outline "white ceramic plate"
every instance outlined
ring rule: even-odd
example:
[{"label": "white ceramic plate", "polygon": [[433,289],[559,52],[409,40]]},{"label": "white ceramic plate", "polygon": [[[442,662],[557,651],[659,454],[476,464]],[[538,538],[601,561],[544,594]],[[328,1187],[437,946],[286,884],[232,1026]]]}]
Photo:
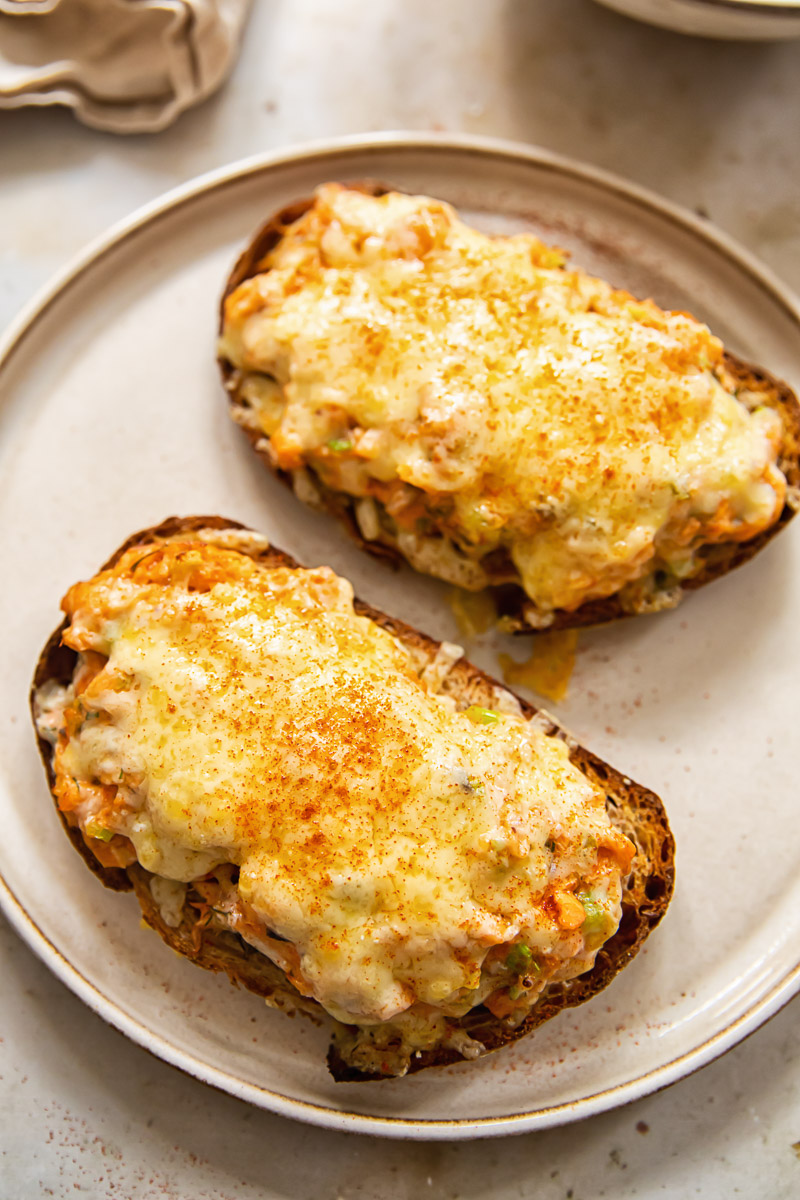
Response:
[{"label": "white ceramic plate", "polygon": [[603,5],[624,14],[661,27],[696,36],[750,40],[767,40],[800,37],[800,4],[795,0],[599,0]]},{"label": "white ceramic plate", "polygon": [[[746,255],[698,220],[610,177],[541,152],[488,141],[390,135],[315,147],[252,161],[204,178],[145,210],[95,245],[38,300],[10,333],[0,358],[0,526],[3,542],[0,624],[6,635],[0,705],[0,900],[13,925],[57,975],[104,1018],[167,1061],[254,1104],[328,1127],[401,1137],[473,1137],[533,1129],[589,1115],[652,1091],[707,1063],[765,1020],[800,987],[800,823],[796,820],[796,664],[800,659],[800,519],[745,569],[689,598],[678,611],[584,634],[570,700],[558,714],[582,741],[666,799],[678,842],[678,886],[668,917],[633,964],[600,996],[512,1047],[482,1061],[384,1083],[336,1085],[325,1072],[326,1032],[266,1009],[260,1001],[178,958],[141,925],[134,899],[102,891],[66,841],[52,808],[27,716],[27,689],[37,654],[58,618],[58,600],[68,584],[91,573],[128,534],[174,513],[220,513],[253,525],[307,564],[326,562],[352,579],[363,597],[440,637],[456,636],[442,586],[406,571],[397,576],[358,553],[330,519],[313,516],[265,473],[230,420],[213,358],[217,299],[238,249],[267,214],[328,178],[375,178],[447,198],[488,231],[532,229],[573,250],[575,261],[634,291],[707,318],[735,351],[800,384],[800,315],[790,296]],[[490,637],[472,648],[473,658],[496,670],[495,644]]]}]

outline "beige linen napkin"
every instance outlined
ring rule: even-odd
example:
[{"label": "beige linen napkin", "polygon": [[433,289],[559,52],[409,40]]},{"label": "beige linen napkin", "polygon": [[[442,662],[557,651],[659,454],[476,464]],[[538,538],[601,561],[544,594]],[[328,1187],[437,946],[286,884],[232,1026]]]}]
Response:
[{"label": "beige linen napkin", "polygon": [[172,122],[184,109],[208,96],[224,80],[234,61],[251,0],[0,0],[0,108],[60,103],[71,106],[82,121],[97,128],[118,132],[157,131]]}]

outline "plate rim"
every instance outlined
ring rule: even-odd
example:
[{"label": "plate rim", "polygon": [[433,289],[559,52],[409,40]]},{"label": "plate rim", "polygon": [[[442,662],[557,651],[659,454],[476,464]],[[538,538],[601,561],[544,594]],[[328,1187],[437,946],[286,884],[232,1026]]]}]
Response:
[{"label": "plate rim", "polygon": [[778,301],[800,328],[800,298],[777,274],[737,240],[707,218],[700,217],[691,210],[617,174],[536,145],[506,139],[459,133],[421,133],[398,130],[366,135],[361,134],[305,141],[281,150],[254,154],[201,174],[165,192],[109,226],[73,256],[38,289],[0,334],[0,372],[4,369],[36,319],[44,315],[50,305],[100,259],[138,231],[194,199],[246,177],[281,166],[312,159],[334,159],[355,152],[376,152],[400,150],[450,149],[474,154],[476,158],[504,158],[537,166],[593,184],[633,201],[707,242],[745,271],[772,299]]},{"label": "plate rim", "polygon": [[[0,909],[18,934],[50,970],[97,1015],[141,1047],[202,1082],[276,1114],[332,1130],[414,1140],[446,1140],[519,1134],[573,1122],[631,1102],[672,1084],[727,1052],[780,1010],[800,989],[800,961],[786,972],[736,1020],[667,1063],[627,1081],[574,1100],[526,1112],[498,1116],[449,1119],[367,1115],[292,1098],[246,1082],[176,1046],[125,1011],[77,969],[39,927],[0,873]],[[48,309],[104,257],[138,232],[191,202],[238,181],[294,163],[331,161],[356,153],[377,153],[452,149],[482,161],[503,159],[552,171],[612,193],[650,211],[715,248],[779,304],[800,331],[800,300],[776,274],[725,232],[681,206],[612,173],[542,148],[507,140],[473,135],[393,131],[304,142],[286,149],[256,154],[203,174],[167,192],[112,225],[73,257],[27,302],[0,337],[0,376]]]},{"label": "plate rim", "polygon": [[387,1117],[340,1110],[289,1097],[246,1082],[221,1069],[212,1067],[186,1050],[181,1050],[143,1023],[128,1015],[76,969],[35,923],[0,874],[0,907],[10,924],[48,969],[94,1013],[147,1052],[203,1083],[274,1114],[338,1132],[360,1133],[398,1140],[438,1141],[516,1135],[569,1124],[624,1106],[666,1088],[697,1071],[734,1048],[785,1007],[800,989],[800,961],[761,1000],[721,1031],[658,1068],[636,1078],[581,1098],[529,1112],[492,1117],[455,1119]]}]

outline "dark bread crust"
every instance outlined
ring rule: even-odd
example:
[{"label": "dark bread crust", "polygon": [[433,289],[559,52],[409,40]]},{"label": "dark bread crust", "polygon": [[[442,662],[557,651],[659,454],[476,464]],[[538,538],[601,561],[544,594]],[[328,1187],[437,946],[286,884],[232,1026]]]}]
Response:
[{"label": "dark bread crust", "polygon": [[[748,396],[748,406],[765,405],[779,412],[785,432],[778,463],[791,489],[800,488],[800,403],[790,387],[761,368],[751,365],[726,352],[723,363],[740,391]],[[775,524],[748,541],[719,543],[702,548],[698,553],[703,562],[698,572],[679,584],[683,592],[693,591],[717,579],[753,558],[793,517],[795,508],[788,498]],[[287,228],[311,209],[313,198],[291,203],[264,223],[239,257],[225,287],[220,306],[220,330],[224,322],[224,301],[242,282],[262,272],[265,258],[280,240]],[[362,550],[398,566],[405,558],[389,540],[367,540],[362,535],[354,515],[353,498],[327,488],[312,467],[308,467],[325,508],[341,522]],[[624,606],[617,594],[588,602],[573,611],[557,610],[546,631],[593,626],[636,615]],[[505,618],[506,631],[519,634],[537,632],[523,614],[527,596],[519,583],[500,582],[489,589],[494,593],[498,614]],[[292,488],[291,474],[276,467],[265,445],[265,436],[243,425],[243,430],[258,457],[282,482]],[[237,385],[237,372],[226,359],[218,359],[232,414],[245,410]],[[383,195],[393,189],[370,180],[346,185],[373,196]],[[507,577],[509,562],[500,563],[501,573]]]},{"label": "dark bread crust", "polygon": [[[635,783],[571,740],[549,717],[539,713],[537,720],[546,733],[566,740],[572,762],[606,793],[607,808],[613,824],[633,839],[638,851],[624,888],[622,920],[618,931],[601,949],[592,970],[566,983],[552,984],[523,1023],[512,1030],[481,1006],[458,1022],[491,1051],[518,1039],[562,1010],[583,1002],[600,992],[631,959],[667,910],[674,886],[674,843],[662,802],[654,793]],[[172,948],[206,969],[225,972],[234,983],[315,1018],[324,1016],[320,1007],[298,995],[281,970],[234,934],[199,926],[190,888],[179,927],[167,926],[149,890],[150,874],[137,864],[124,870],[99,865],[77,828],[58,812],[71,840],[92,871],[112,890],[135,890],[145,919]],[[476,703],[491,707],[498,687],[508,693],[507,688],[462,658],[449,670],[441,690],[457,697],[464,706]],[[170,518],[160,525],[131,536],[101,568],[111,568],[128,548],[206,529],[246,529],[240,523],[215,516]],[[78,655],[61,642],[66,620],[47,642],[38,663],[31,693],[32,713],[37,689],[47,682],[70,683]],[[399,638],[422,663],[432,660],[441,644],[405,624],[356,599],[355,610]],[[412,1059],[409,1071],[464,1061],[457,1051],[441,1046]],[[338,1081],[372,1080],[383,1076],[362,1073],[345,1064],[334,1042],[328,1057],[330,1071]],[[297,567],[291,556],[271,547],[252,556],[270,567]],[[54,786],[51,745],[36,734],[51,790]],[[525,717],[532,718],[538,713],[533,706],[518,698]]]}]

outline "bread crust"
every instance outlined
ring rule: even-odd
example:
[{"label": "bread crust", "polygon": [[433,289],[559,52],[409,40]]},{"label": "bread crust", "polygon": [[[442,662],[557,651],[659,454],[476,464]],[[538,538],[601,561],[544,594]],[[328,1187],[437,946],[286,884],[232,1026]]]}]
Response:
[{"label": "bread crust", "polygon": [[[679,584],[682,593],[693,591],[717,579],[750,560],[787,524],[796,511],[794,499],[800,486],[800,403],[791,388],[762,368],[746,362],[726,351],[723,363],[741,391],[752,397],[751,407],[766,405],[779,413],[785,432],[778,464],[789,484],[788,498],[776,522],[748,541],[711,544],[697,551],[703,563],[699,571]],[[220,306],[220,332],[223,328],[225,300],[242,282],[262,272],[265,257],[277,245],[286,229],[313,207],[313,197],[289,204],[263,224],[240,255],[225,286]],[[390,542],[364,539],[355,518],[353,497],[329,489],[312,469],[307,466],[326,510],[340,521],[360,548],[377,558],[398,566],[406,559]],[[624,606],[617,593],[606,598],[590,601],[571,611],[556,609],[546,631],[593,626],[636,615]],[[530,634],[539,630],[526,619],[524,611],[528,598],[520,584],[503,582],[491,586],[498,614],[504,618],[504,630],[516,634]],[[291,475],[276,466],[265,445],[265,436],[237,421],[259,458],[277,478],[293,490]],[[245,409],[237,385],[237,371],[222,356],[218,360],[233,419]],[[373,181],[359,181],[345,185],[375,197],[397,190]],[[502,569],[506,573],[509,564],[503,562]]]},{"label": "bread crust", "polygon": [[[518,697],[522,713],[529,719],[535,717],[545,733],[566,740],[572,762],[604,791],[611,822],[635,841],[637,853],[623,891],[621,923],[617,932],[603,945],[591,970],[568,982],[551,984],[523,1023],[512,1030],[481,1005],[457,1022],[491,1052],[520,1038],[564,1009],[584,1002],[603,990],[632,958],[665,913],[673,891],[675,845],[660,797],[634,782],[576,743],[548,717]],[[176,951],[206,969],[225,972],[233,982],[284,1006],[301,1011],[315,1019],[327,1019],[321,1007],[299,995],[278,967],[234,934],[200,926],[190,888],[179,927],[167,925],[149,890],[150,874],[137,864],[124,869],[101,866],[77,829],[56,809],[71,841],[94,874],[110,889],[135,891],[146,922]],[[216,516],[168,518],[166,522],[131,536],[100,569],[111,568],[128,548],[206,529],[247,530],[237,522]],[[497,689],[510,690],[463,658],[451,667],[441,690],[458,697],[462,704],[493,705]],[[61,641],[66,619],[47,641],[35,670],[30,699],[35,723],[35,697],[39,688],[50,681],[65,685],[71,680],[78,655]],[[410,626],[356,599],[355,610],[399,638],[420,661],[431,661],[441,644]],[[440,1046],[413,1057],[409,1072],[464,1061],[456,1049]],[[383,1076],[358,1071],[344,1061],[334,1040],[328,1056],[329,1069],[337,1081],[374,1080]],[[251,555],[269,567],[298,567],[289,555],[270,546]],[[36,733],[50,788],[54,793],[53,747]]]}]

